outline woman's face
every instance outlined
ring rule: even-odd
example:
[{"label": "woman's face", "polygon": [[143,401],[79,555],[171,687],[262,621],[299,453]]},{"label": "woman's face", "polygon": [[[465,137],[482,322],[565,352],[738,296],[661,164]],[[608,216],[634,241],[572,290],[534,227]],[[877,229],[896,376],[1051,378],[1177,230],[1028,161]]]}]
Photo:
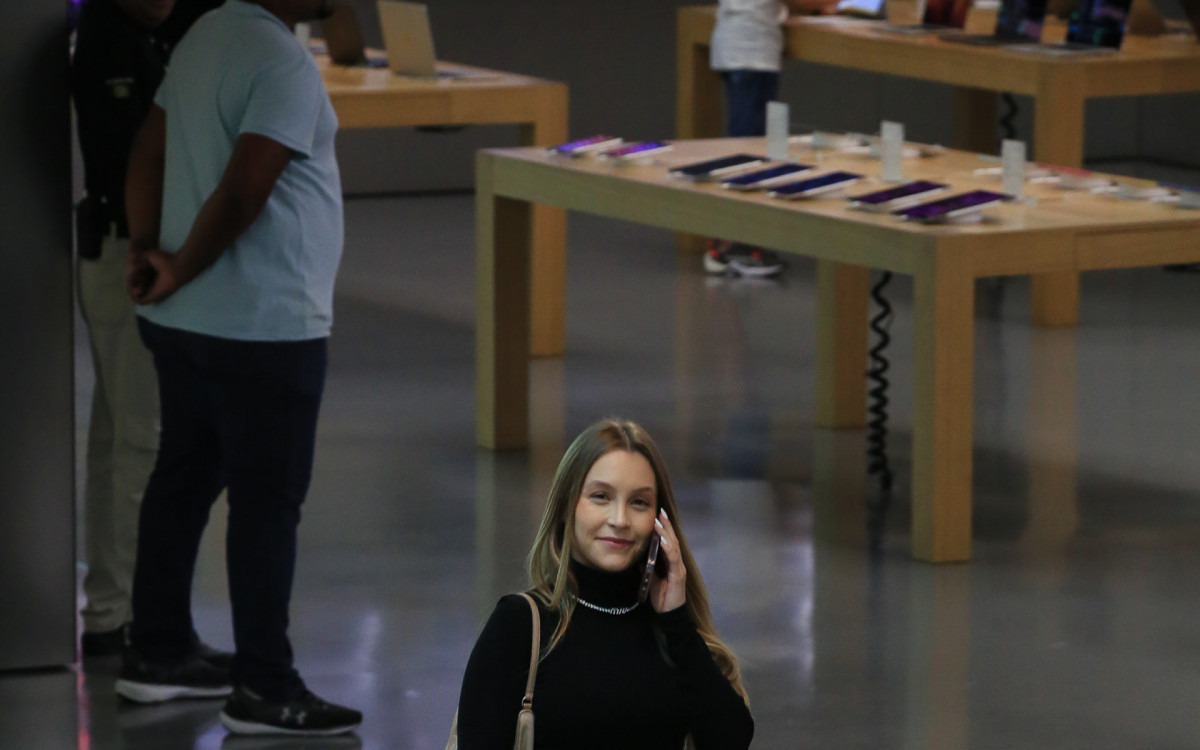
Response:
[{"label": "woman's face", "polygon": [[646,550],[657,512],[656,482],[653,470],[648,460],[640,453],[614,449],[598,458],[588,472],[575,510],[573,559],[589,567],[610,572],[621,572],[637,561]]}]

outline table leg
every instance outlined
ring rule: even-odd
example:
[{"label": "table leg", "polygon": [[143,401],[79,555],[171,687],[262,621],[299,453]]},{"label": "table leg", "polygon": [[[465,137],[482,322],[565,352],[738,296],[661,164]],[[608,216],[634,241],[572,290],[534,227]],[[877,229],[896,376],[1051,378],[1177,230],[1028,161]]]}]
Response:
[{"label": "table leg", "polygon": [[529,446],[530,276],[530,269],[534,207],[527,202],[496,196],[492,191],[491,160],[483,153],[477,164],[476,195],[476,382],[477,444],[492,449],[515,449]]},{"label": "table leg", "polygon": [[816,424],[821,427],[840,428],[860,428],[866,425],[866,397],[867,319],[870,272],[868,268],[818,260],[817,271],[816,405]]},{"label": "table leg", "polygon": [[[562,209],[538,205],[533,208],[533,255],[532,272],[533,306],[531,321],[531,354],[536,357],[562,356],[565,348],[566,214]],[[548,86],[539,103],[537,120],[521,128],[521,146],[547,146],[568,141],[568,98],[566,86]]]},{"label": "table leg", "polygon": [[944,252],[914,274],[914,393],[913,416],[912,544],[914,557],[931,562],[966,561],[971,556],[972,502],[974,282],[965,258]]},{"label": "table leg", "polygon": [[[677,84],[676,107],[676,137],[680,139],[718,138],[725,132],[722,123],[722,85],[719,75],[711,69],[709,56],[713,21],[711,13],[706,16],[694,8],[681,8],[677,17]],[[704,252],[708,238],[680,232],[677,236],[677,245],[680,253],[697,254]]]},{"label": "table leg", "polygon": [[998,113],[996,92],[969,88],[956,88],[953,95],[954,111],[954,148],[979,153],[993,154],[998,152]]},{"label": "table leg", "polygon": [[[1039,82],[1035,108],[1033,157],[1042,163],[1071,167],[1081,167],[1083,163],[1083,146],[1085,119],[1084,81],[1080,66],[1056,66]],[[1079,274],[1075,270],[1032,275],[1031,285],[1031,314],[1034,323],[1044,327],[1068,327],[1078,325],[1080,305]]]}]

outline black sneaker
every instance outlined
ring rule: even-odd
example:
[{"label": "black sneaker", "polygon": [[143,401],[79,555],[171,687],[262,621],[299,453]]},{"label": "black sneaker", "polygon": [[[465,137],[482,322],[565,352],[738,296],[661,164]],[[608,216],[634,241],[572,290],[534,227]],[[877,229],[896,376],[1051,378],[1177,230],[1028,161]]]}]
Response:
[{"label": "black sneaker", "polygon": [[361,724],[362,715],[359,711],[326,702],[308,690],[287,701],[271,702],[243,687],[238,687],[229,698],[219,716],[221,723],[234,734],[313,736],[342,734],[350,732]]},{"label": "black sneaker", "polygon": [[108,631],[93,632],[85,631],[81,637],[81,655],[85,658],[100,658],[121,655],[127,642],[127,632],[128,624]]},{"label": "black sneaker", "polygon": [[201,659],[211,665],[224,670],[228,672],[231,668],[234,656],[232,652],[223,651],[210,646],[202,641],[196,636],[193,641],[193,653]]},{"label": "black sneaker", "polygon": [[183,698],[215,698],[227,696],[232,692],[228,669],[215,666],[194,653],[178,660],[161,662],[146,660],[130,647],[125,652],[120,673],[115,688],[118,695],[138,703],[155,703]]}]

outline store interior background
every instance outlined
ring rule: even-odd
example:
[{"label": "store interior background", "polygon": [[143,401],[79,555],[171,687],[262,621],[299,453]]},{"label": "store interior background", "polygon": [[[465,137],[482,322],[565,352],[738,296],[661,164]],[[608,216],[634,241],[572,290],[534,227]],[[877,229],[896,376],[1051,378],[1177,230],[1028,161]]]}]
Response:
[{"label": "store interior background", "polygon": [[[434,0],[428,4],[437,53],[440,58],[565,82],[570,90],[571,136],[604,132],[632,139],[668,138],[675,133],[675,21],[678,8],[698,4],[684,0],[611,0],[597,4],[543,0],[497,3],[468,0]],[[910,141],[952,144],[952,98],[949,86],[809,64],[791,64],[783,77],[780,97],[790,105],[794,133],[814,128],[874,133],[883,118],[904,123]],[[458,133],[343,132],[338,136],[345,189],[349,193],[464,188],[473,183],[471,153],[476,148],[516,143],[515,128],[506,137],[500,127],[474,128]],[[1179,95],[1088,101],[1085,154],[1094,167],[1139,176],[1168,178],[1176,172],[1153,162],[1200,166],[1200,149],[1191,129],[1180,124],[1200,121],[1200,96]],[[372,0],[352,0],[367,46],[383,48],[377,14]],[[1033,104],[1028,97],[1016,97],[1018,112],[1014,121],[1019,139],[1031,140]]]},{"label": "store interior background", "polygon": [[[534,363],[533,445],[528,452],[494,454],[474,448],[472,180],[474,149],[516,144],[516,129],[499,126],[449,132],[363,131],[338,134],[347,213],[347,243],[313,491],[304,521],[294,633],[304,672],[319,691],[364,709],[363,748],[441,748],[469,643],[498,593],[515,588],[546,484],[567,438],[603,412],[624,412],[651,425],[668,452],[718,611],[718,622],[746,663],[761,733],[755,747],[1035,747],[1187,747],[1199,744],[1193,675],[1200,667],[1199,616],[1187,585],[1197,567],[1200,434],[1192,386],[1200,368],[1194,341],[1198,277],[1152,270],[1085,275],[1083,325],[1076,333],[1030,330],[1026,279],[979,285],[976,392],[976,561],[937,569],[908,561],[904,491],[899,492],[881,567],[853,546],[813,543],[823,519],[811,500],[814,452],[861,454],[863,434],[823,434],[812,429],[812,266],[799,261],[775,287],[708,283],[694,258],[675,255],[672,234],[575,214],[570,217],[568,357]],[[0,217],[10,238],[1,244],[0,305],[9,323],[0,332],[0,574],[0,668],[68,663],[74,658],[76,601],[71,456],[79,467],[91,384],[86,340],[73,314],[68,204],[80,181],[70,162],[62,1],[26,0],[7,10],[0,32],[0,95],[13,104],[0,122]],[[430,1],[439,58],[563,81],[570,87],[571,136],[608,132],[632,139],[674,135],[675,12],[687,2]],[[211,708],[186,707],[161,722],[117,710],[109,674],[37,669],[0,672],[0,748],[220,748]],[[912,141],[950,143],[950,88],[811,65],[788,66],[780,98],[791,103],[793,127],[872,132],[882,118],[904,122]],[[1086,151],[1089,164],[1103,170],[1200,184],[1200,95],[1089,102]],[[907,279],[894,282],[893,460],[904,487],[910,383]],[[218,645],[230,645],[220,552],[223,513],[215,512],[197,580],[197,626]],[[368,46],[382,46],[373,1],[353,0]],[[1017,137],[1029,139],[1032,103],[1018,96]],[[845,477],[845,492],[863,491],[862,473]],[[1035,378],[1046,376],[1064,390],[1035,391]],[[1062,439],[1078,460],[1061,461]],[[1048,491],[1061,505],[1034,502]]]}]

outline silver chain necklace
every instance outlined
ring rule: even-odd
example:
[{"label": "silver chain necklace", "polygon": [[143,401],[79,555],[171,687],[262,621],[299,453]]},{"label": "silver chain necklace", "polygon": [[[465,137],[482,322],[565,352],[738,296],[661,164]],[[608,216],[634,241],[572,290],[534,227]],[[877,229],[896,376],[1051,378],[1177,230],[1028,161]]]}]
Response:
[{"label": "silver chain necklace", "polygon": [[623,615],[633,611],[640,605],[640,601],[636,602],[632,605],[624,607],[604,607],[589,602],[579,597],[574,597],[577,602],[585,607],[605,614],[614,615]]}]

